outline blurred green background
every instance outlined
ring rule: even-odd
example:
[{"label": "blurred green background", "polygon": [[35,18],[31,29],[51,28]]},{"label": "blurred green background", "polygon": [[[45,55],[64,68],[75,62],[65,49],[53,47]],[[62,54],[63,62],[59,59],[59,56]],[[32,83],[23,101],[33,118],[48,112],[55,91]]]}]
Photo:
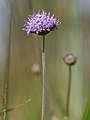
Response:
[{"label": "blurred green background", "polygon": [[[47,71],[46,69],[47,79],[47,89],[48,93],[47,98],[47,103],[45,113],[45,120],[63,120],[64,115],[65,111],[66,99],[67,88],[68,78],[68,68],[63,61],[62,58],[64,56],[68,53],[74,53],[77,57],[77,63],[72,69],[72,83],[70,103],[70,120],[82,120],[83,115],[90,93],[90,53],[89,55],[90,47],[90,1],[88,0],[30,0],[0,0],[0,112],[3,108],[3,100],[4,88],[5,80],[8,84],[7,93],[7,108],[14,107],[22,103],[28,99],[31,98],[30,102],[17,109],[13,110],[12,112],[8,112],[7,120],[40,120],[41,116],[41,81],[42,77],[41,72],[37,75],[33,67],[37,64],[41,67],[41,63],[42,41],[42,36],[37,36],[33,34],[29,36],[26,35],[24,31],[22,31],[24,20],[27,20],[27,16],[35,11],[44,9],[47,12],[51,11],[52,14],[53,12],[62,23],[57,31],[52,32],[46,36],[46,65]],[[0,116],[0,120],[2,120],[2,116]]]}]

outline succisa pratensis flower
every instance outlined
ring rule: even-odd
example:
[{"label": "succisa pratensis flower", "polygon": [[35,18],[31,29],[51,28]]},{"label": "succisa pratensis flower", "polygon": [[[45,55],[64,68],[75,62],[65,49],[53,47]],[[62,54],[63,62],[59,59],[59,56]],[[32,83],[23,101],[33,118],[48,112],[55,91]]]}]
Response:
[{"label": "succisa pratensis flower", "polygon": [[51,31],[58,28],[59,22],[60,24],[59,20],[58,20],[54,17],[54,13],[52,16],[50,12],[48,13],[46,13],[43,9],[42,12],[38,11],[39,12],[32,14],[34,15],[29,15],[28,17],[28,21],[24,21],[27,23],[24,24],[25,28],[23,28],[24,32],[25,30],[28,36],[30,33],[34,33],[40,35],[45,35],[49,33]]}]

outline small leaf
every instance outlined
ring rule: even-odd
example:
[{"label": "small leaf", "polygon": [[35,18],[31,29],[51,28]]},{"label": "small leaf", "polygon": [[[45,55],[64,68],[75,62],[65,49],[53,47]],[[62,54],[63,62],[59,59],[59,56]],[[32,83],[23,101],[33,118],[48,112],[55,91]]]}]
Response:
[{"label": "small leaf", "polygon": [[90,120],[90,99],[88,103],[89,104],[87,104],[83,118],[83,120]]},{"label": "small leaf", "polygon": [[4,113],[4,111],[9,112],[13,111],[14,110],[23,106],[29,102],[31,101],[30,97],[29,99],[22,103],[16,106],[11,108],[5,109],[1,112],[0,111],[0,115],[1,117]]}]

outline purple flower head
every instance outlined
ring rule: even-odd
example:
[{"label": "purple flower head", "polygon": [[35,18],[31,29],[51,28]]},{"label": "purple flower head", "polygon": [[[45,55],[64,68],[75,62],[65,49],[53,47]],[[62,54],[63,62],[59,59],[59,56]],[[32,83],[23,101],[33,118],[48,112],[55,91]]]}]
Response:
[{"label": "purple flower head", "polygon": [[24,22],[27,22],[23,25],[26,27],[22,30],[26,31],[27,35],[31,34],[29,33],[34,33],[40,35],[45,35],[49,33],[51,31],[58,28],[59,20],[57,20],[54,16],[54,15],[51,16],[50,12],[48,13],[46,13],[43,9],[42,12],[38,11],[36,15],[35,12],[33,15],[29,15],[28,19],[29,20]]}]

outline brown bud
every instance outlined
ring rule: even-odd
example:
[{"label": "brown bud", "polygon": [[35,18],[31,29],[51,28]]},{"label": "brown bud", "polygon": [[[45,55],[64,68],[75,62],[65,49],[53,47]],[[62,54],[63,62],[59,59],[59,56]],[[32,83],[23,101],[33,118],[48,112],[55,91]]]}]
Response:
[{"label": "brown bud", "polygon": [[77,60],[76,56],[75,56],[71,53],[72,54],[67,54],[63,59],[66,64],[69,65],[74,65],[75,64]]},{"label": "brown bud", "polygon": [[40,74],[41,70],[40,65],[37,63],[33,64],[33,65],[31,69],[32,73],[38,75]]},{"label": "brown bud", "polygon": [[51,118],[51,120],[59,120],[54,114]]}]

